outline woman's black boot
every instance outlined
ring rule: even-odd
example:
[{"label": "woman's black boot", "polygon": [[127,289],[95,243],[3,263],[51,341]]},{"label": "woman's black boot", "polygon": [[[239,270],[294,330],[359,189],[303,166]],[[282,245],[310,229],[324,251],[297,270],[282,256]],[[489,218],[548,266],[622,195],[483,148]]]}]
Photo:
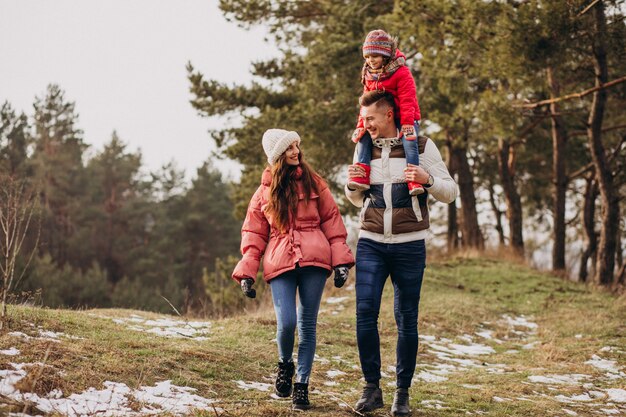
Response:
[{"label": "woman's black boot", "polygon": [[275,392],[277,396],[282,397],[289,397],[292,392],[292,380],[294,373],[294,363],[291,361],[286,362],[280,361],[282,362],[278,362],[277,374],[275,384]]},{"label": "woman's black boot", "polygon": [[308,397],[308,384],[304,383],[295,383],[294,386],[292,400],[292,408],[295,410],[307,410],[311,408],[311,406]]}]

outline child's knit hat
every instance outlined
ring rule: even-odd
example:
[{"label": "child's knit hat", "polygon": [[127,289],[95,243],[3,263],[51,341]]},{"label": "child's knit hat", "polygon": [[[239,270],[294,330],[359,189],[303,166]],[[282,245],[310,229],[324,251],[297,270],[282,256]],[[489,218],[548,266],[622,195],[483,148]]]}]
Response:
[{"label": "child's knit hat", "polygon": [[379,55],[387,57],[391,57],[395,50],[394,46],[395,42],[393,38],[389,34],[379,28],[378,30],[374,30],[368,33],[363,44],[363,55]]},{"label": "child's knit hat", "polygon": [[278,159],[289,147],[293,142],[297,142],[299,145],[301,140],[297,132],[280,129],[267,129],[263,135],[262,141],[262,145],[267,157],[269,164],[273,165]]}]

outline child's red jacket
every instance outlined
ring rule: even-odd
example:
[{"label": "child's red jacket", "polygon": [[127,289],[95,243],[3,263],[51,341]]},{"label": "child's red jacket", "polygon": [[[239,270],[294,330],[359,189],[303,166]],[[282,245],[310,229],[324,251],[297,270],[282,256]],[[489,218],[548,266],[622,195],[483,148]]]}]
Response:
[{"label": "child's red jacket", "polygon": [[[363,93],[380,89],[390,92],[394,96],[396,106],[399,111],[399,120],[401,125],[413,125],[415,121],[421,120],[421,116],[417,98],[415,82],[409,69],[406,65],[401,65],[390,77],[379,81],[366,79],[364,86]],[[405,60],[405,56],[401,51],[397,49],[395,59],[401,58]],[[359,112],[357,128],[363,128],[364,124]]]}]

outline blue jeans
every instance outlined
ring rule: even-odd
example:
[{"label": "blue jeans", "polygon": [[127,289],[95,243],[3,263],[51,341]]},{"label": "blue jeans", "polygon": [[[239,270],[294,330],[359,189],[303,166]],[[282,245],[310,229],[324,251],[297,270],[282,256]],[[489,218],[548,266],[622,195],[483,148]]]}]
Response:
[{"label": "blue jeans", "polygon": [[[318,312],[322,295],[328,274],[327,270],[317,267],[297,267],[296,269],[282,274],[269,281],[277,322],[277,342],[280,361],[291,361],[293,353],[296,324],[298,329],[299,344],[298,349],[298,357],[296,373],[296,382],[308,383],[314,358],[316,346],[316,329]],[[296,293],[298,289],[298,307],[296,311]]]},{"label": "blue jeans", "polygon": [[418,331],[417,327],[419,302],[426,255],[424,240],[395,244],[385,244],[362,238],[358,241],[356,259],[357,338],[362,371],[366,382],[378,383],[381,377],[380,340],[378,330],[378,319],[383,289],[389,275],[394,287],[394,313],[398,333],[396,349],[396,362],[397,387],[409,389],[415,371],[418,346]]},{"label": "blue jeans", "polygon": [[[371,164],[372,139],[368,131],[366,132],[357,144],[357,162],[369,165]],[[407,163],[408,164],[419,165],[419,161],[418,140],[408,140],[403,135],[402,142]],[[417,137],[419,134],[419,122],[415,120],[414,126]]]}]

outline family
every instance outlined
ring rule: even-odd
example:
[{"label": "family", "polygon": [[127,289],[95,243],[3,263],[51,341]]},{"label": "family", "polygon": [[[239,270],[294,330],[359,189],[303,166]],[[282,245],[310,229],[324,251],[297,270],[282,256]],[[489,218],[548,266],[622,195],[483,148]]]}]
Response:
[{"label": "family", "polygon": [[[352,140],[357,142],[353,164],[349,166],[345,193],[350,202],[360,208],[360,228],[355,260],[346,242],[347,232],[335,201],[326,183],[305,160],[298,132],[270,128],[263,134],[262,143],[269,165],[263,173],[260,185],[251,199],[242,228],[241,252],[243,256],[232,274],[246,296],[255,298],[254,282],[262,260],[264,279],[270,286],[277,324],[278,365],[274,391],[281,397],[291,397],[294,410],[309,410],[308,386],[316,347],[317,316],[326,280],[334,271],[334,286],[344,286],[350,267],[356,266],[356,335],[361,368],[365,382],[362,394],[354,409],[363,413],[384,407],[380,384],[381,361],[378,319],[384,285],[389,276],[394,288],[394,312],[397,329],[396,360],[396,389],[391,410],[393,417],[410,415],[409,390],[415,371],[418,346],[418,309],[426,259],[425,240],[429,227],[428,194],[445,204],[456,200],[457,188],[434,142],[419,135],[420,114],[414,81],[394,38],[381,29],[368,33],[363,46],[362,95],[359,100],[361,109]],[[293,360],[296,327],[298,331],[297,367]]]}]

